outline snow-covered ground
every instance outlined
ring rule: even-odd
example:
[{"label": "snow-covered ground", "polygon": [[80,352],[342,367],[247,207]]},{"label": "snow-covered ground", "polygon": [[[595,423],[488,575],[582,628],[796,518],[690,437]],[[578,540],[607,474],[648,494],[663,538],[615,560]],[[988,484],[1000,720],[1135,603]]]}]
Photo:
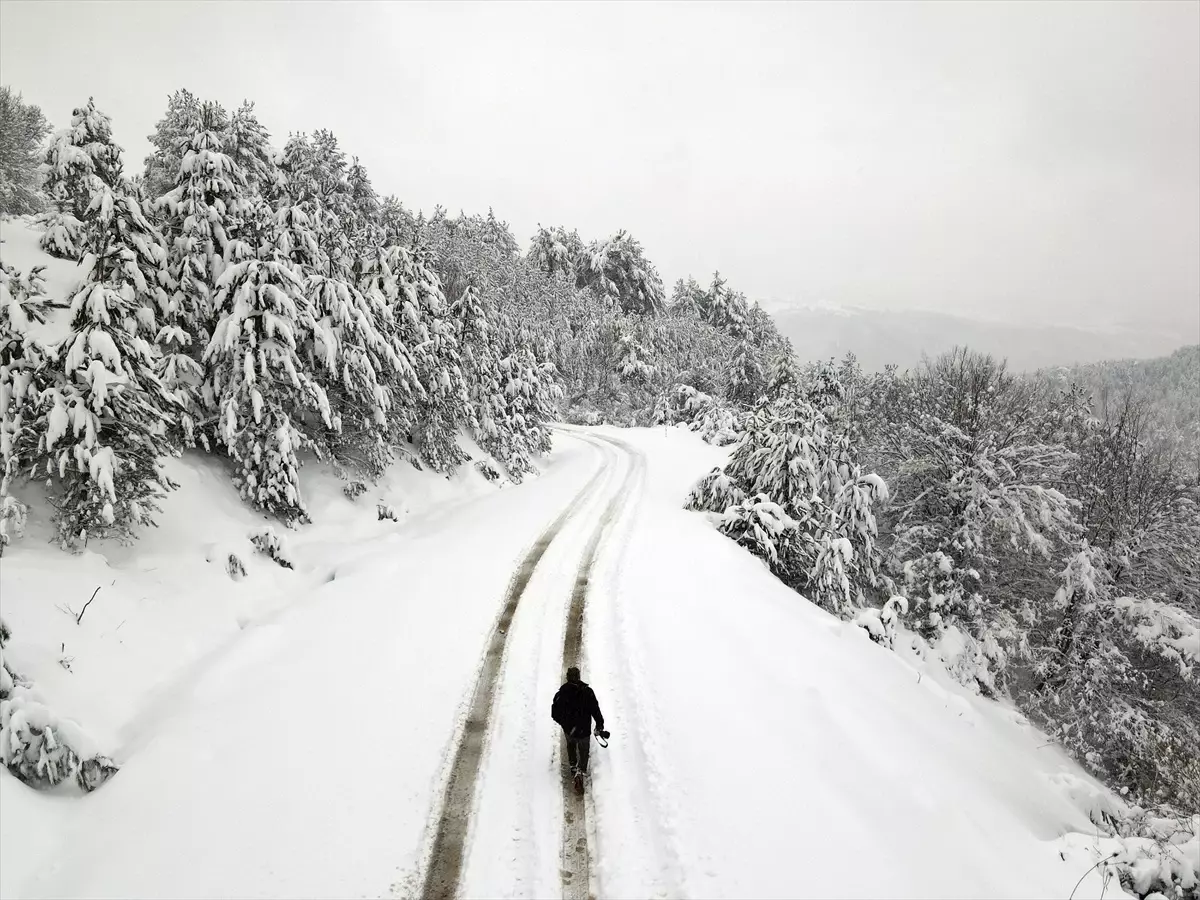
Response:
[{"label": "snow-covered ground", "polygon": [[[434,485],[416,471],[400,476],[410,497],[425,483],[426,502],[401,524],[374,522],[373,505],[352,504],[310,472],[317,523],[291,537],[296,572],[257,557],[248,578],[232,583],[207,549],[259,522],[205,463],[179,462],[186,486],[170,499],[162,529],[128,552],[71,558],[30,536],[3,559],[2,590],[14,664],[37,682],[58,713],[78,717],[123,767],[111,781],[87,797],[39,795],[0,773],[0,894],[7,896],[415,896],[457,730],[510,575],[524,551],[602,464],[607,474],[546,552],[514,619],[491,725],[461,887],[465,896],[546,896],[558,893],[562,808],[550,697],[560,678],[563,620],[577,565],[604,507],[631,475],[633,490],[602,539],[585,617],[583,675],[596,688],[613,738],[608,750],[594,749],[592,882],[598,896],[1067,896],[1094,859],[1086,809],[1109,801],[1105,792],[1014,713],[965,693],[919,662],[880,648],[784,588],[753,558],[680,505],[689,486],[724,454],[682,430],[594,430],[629,445],[611,451],[562,433],[540,479],[496,491],[473,477]],[[80,625],[54,607],[78,608],[96,583],[103,588]],[[1103,881],[1092,872],[1074,896],[1099,897]],[[70,673],[56,662],[60,641],[73,659]]]},{"label": "snow-covered ground", "polygon": [[[547,713],[562,672],[564,630],[572,592],[586,588],[582,666],[605,711],[612,746],[595,749],[587,828],[591,891],[598,897],[883,896],[1094,897],[1119,891],[1089,868],[1110,845],[1094,835],[1088,814],[1117,802],[1014,711],[970,694],[908,651],[888,652],[786,589],[755,559],[680,505],[692,484],[726,455],[683,429],[562,429],[539,477],[499,488],[468,467],[450,479],[400,463],[355,501],[323,466],[308,465],[301,478],[314,524],[281,534],[295,568],[285,569],[253,550],[248,535],[270,524],[241,502],[219,462],[196,453],[168,464],[180,488],[167,498],[158,526],[131,548],[98,541],[77,557],[52,546],[46,507],[34,497],[27,534],[0,562],[0,612],[14,633],[4,655],[58,716],[72,717],[122,770],[92,795],[69,788],[40,794],[0,771],[0,896],[414,896],[420,893],[446,782],[485,651],[516,567],[546,528],[580,497],[532,573],[505,639],[459,882],[463,896],[544,897],[563,891],[565,823],[557,732]],[[7,221],[0,256],[20,269],[45,262],[31,228]],[[49,260],[47,294],[67,297],[78,268]],[[400,522],[377,520],[377,503],[394,506]],[[236,581],[225,571],[232,552],[247,572]],[[595,546],[596,568],[580,569]]]},{"label": "snow-covered ground", "polygon": [[[204,532],[237,533],[216,515],[225,486],[210,478],[190,499],[216,498],[211,508],[192,505],[172,536],[170,521],[118,571],[96,553],[75,560],[27,536],[3,559],[3,614],[13,629],[10,662],[40,687],[56,713],[76,716],[123,768],[95,794],[76,799],[37,796],[6,773],[0,779],[0,840],[6,860],[0,892],[7,896],[351,896],[380,894],[415,869],[447,749],[506,582],[527,540],[564,504],[597,463],[597,452],[569,439],[540,477],[519,488],[489,489],[479,476],[463,477],[456,490],[477,500],[447,502],[454,482],[437,485],[442,500],[398,524],[375,521],[374,506],[349,503],[340,517],[315,502],[316,524],[293,539],[294,573],[261,558],[247,577],[235,585],[199,541]],[[104,575],[103,589],[80,624],[55,609],[55,603]],[[52,659],[63,634],[76,636],[70,673]],[[30,828],[26,814],[59,818],[51,828]],[[172,496],[168,509],[190,498]]]}]

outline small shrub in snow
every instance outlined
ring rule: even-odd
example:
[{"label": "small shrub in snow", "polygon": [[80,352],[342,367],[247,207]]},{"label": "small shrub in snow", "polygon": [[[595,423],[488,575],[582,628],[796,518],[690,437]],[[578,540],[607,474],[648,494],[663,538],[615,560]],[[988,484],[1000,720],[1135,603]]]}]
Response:
[{"label": "small shrub in snow", "polygon": [[0,497],[0,556],[2,556],[5,548],[12,540],[23,536],[27,515],[27,506],[16,498],[9,495]]},{"label": "small shrub in snow", "polygon": [[889,649],[893,649],[900,616],[906,614],[908,609],[907,599],[902,596],[892,596],[881,609],[870,607],[860,610],[853,620],[854,624],[864,629],[872,641]]},{"label": "small shrub in snow", "polygon": [[698,417],[690,426],[705,441],[716,446],[726,446],[736,442],[740,437],[742,429],[742,417],[738,411],[730,407],[722,405],[714,405]]},{"label": "small shrub in snow", "polygon": [[478,460],[475,465],[476,468],[485,479],[490,482],[497,482],[501,476],[499,471],[486,460]]},{"label": "small shrub in snow", "polygon": [[399,522],[399,517],[395,509],[392,505],[383,503],[377,503],[377,513],[379,521],[388,520]]},{"label": "small shrub in snow", "polygon": [[745,499],[745,493],[734,483],[723,469],[716,467],[693,487],[685,503],[685,508],[703,511],[707,510],[723,513],[730,507],[740,503]]},{"label": "small shrub in snow", "polygon": [[73,778],[84,791],[92,791],[118,769],[109,759],[86,749],[90,743],[75,723],[56,718],[45,705],[37,701],[29,687],[16,684],[0,702],[0,763],[22,781],[38,788],[51,787]]},{"label": "small shrub in snow", "polygon": [[244,564],[235,553],[230,552],[227,557],[226,564],[226,571],[232,580],[239,581],[246,576],[247,572]]},{"label": "small shrub in snow", "polygon": [[717,446],[724,446],[735,442],[740,436],[742,429],[742,414],[735,408],[687,384],[678,384],[670,394],[662,415],[669,422],[686,424],[688,428],[698,433],[703,440]]},{"label": "small shrub in snow", "polygon": [[259,552],[265,554],[282,567],[290,569],[294,568],[290,552],[285,541],[281,536],[277,535],[272,527],[268,526],[256,532],[252,532],[249,536],[250,541]]},{"label": "small shrub in snow", "polygon": [[604,424],[604,415],[597,410],[588,406],[574,404],[568,410],[564,418],[568,424],[587,426],[593,426]]},{"label": "small shrub in snow", "polygon": [[1106,866],[1115,871],[1122,886],[1127,891],[1144,900],[1161,897],[1165,900],[1197,900],[1200,896],[1200,813],[1187,817],[1158,815],[1136,807],[1133,814],[1118,823],[1119,834],[1116,838],[1116,848]]},{"label": "small shrub in snow", "polygon": [[355,500],[367,491],[367,487],[363,481],[352,481],[343,486],[343,492],[346,497],[352,501]]},{"label": "small shrub in snow", "polygon": [[84,791],[92,790],[117,771],[117,767],[107,758],[95,752],[90,741],[76,724],[68,720],[59,720],[36,696],[28,684],[21,682],[4,661],[3,649],[12,634],[0,621],[0,763],[22,781],[39,788],[50,787],[73,778]]}]

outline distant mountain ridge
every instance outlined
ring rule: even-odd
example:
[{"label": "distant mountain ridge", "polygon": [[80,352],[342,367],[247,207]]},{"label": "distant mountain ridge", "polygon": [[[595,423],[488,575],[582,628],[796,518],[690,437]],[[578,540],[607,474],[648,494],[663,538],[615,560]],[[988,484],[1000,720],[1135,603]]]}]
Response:
[{"label": "distant mountain ridge", "polygon": [[1168,355],[1185,344],[1194,343],[1198,337],[1163,328],[1041,326],[999,323],[928,311],[884,311],[821,304],[767,307],[781,333],[790,339],[800,360],[840,357],[852,351],[866,371],[880,370],[890,362],[906,369],[918,363],[924,354],[933,357],[960,344],[1007,359],[1012,370],[1025,371],[1049,367],[1080,365],[1112,359],[1142,359]]}]

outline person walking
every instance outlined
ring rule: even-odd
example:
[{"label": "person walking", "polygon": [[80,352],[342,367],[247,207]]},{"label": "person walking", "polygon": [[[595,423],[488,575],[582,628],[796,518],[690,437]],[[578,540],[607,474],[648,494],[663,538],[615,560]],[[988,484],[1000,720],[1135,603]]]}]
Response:
[{"label": "person walking", "polygon": [[590,752],[591,724],[595,720],[595,733],[603,737],[608,737],[603,728],[604,721],[595,693],[589,685],[581,680],[579,667],[573,666],[567,669],[566,680],[553,697],[551,717],[563,730],[567,746],[567,757],[576,793],[582,794],[584,790],[584,781],[587,777]]}]

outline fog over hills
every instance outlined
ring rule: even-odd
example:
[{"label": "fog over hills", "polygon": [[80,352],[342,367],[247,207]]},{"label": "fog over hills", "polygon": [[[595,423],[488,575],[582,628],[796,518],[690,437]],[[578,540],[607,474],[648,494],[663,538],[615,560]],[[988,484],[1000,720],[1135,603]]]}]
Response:
[{"label": "fog over hills", "polygon": [[1115,326],[1105,325],[1047,326],[990,321],[921,310],[886,311],[828,305],[765,305],[783,334],[790,339],[799,359],[806,360],[844,356],[848,351],[856,354],[865,370],[877,370],[892,362],[905,369],[920,361],[922,355],[934,356],[961,344],[1008,359],[1012,370],[1030,370],[1050,366],[1083,364],[1110,359],[1133,359],[1163,356],[1200,338],[1153,322]]}]

